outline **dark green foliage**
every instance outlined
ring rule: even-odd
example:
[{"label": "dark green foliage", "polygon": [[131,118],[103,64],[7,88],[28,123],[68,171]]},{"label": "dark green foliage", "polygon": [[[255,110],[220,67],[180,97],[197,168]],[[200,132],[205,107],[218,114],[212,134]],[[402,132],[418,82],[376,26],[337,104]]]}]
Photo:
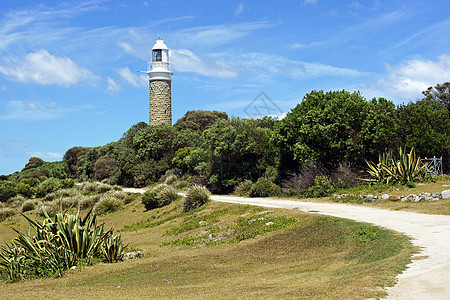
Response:
[{"label": "dark green foliage", "polygon": [[306,190],[303,194],[303,196],[308,197],[322,197],[329,196],[338,189],[338,184],[333,183],[333,181],[327,177],[325,176],[320,176],[320,175],[315,178],[314,183],[314,184],[307,189]]},{"label": "dark green foliage", "polygon": [[263,175],[268,167],[274,165],[275,161],[275,156],[269,144],[269,138],[271,134],[271,130],[267,128],[258,127],[259,122],[254,120],[240,119],[233,119],[231,120],[220,120],[205,131],[203,135],[206,149],[211,155],[207,168],[209,172],[209,185],[213,192],[223,193],[227,193],[232,191],[235,185],[245,179],[252,178],[258,178]]},{"label": "dark green foliage", "polygon": [[446,82],[442,85],[438,84],[434,87],[430,87],[425,91],[421,92],[427,97],[424,99],[429,100],[437,101],[439,102],[446,107],[449,112],[450,112],[450,82]]},{"label": "dark green foliage", "polygon": [[276,184],[272,182],[268,179],[263,177],[261,177],[254,183],[252,185],[249,191],[249,196],[252,197],[264,197],[275,196],[280,194],[280,189]]},{"label": "dark green foliage", "polygon": [[31,178],[25,178],[19,181],[22,183],[28,185],[33,188],[38,186],[40,184],[40,180],[38,178],[34,178],[35,177]]},{"label": "dark green foliage", "polygon": [[78,173],[78,168],[81,164],[81,162],[87,152],[89,148],[83,147],[73,147],[66,151],[66,152],[63,158],[64,162],[66,163],[69,174],[73,177],[75,177]]},{"label": "dark green foliage", "polygon": [[437,101],[429,100],[422,100],[414,103],[411,102],[406,105],[399,106],[398,111],[400,122],[400,126],[402,130],[401,134],[403,142],[402,144],[409,148],[414,148],[418,155],[422,157],[444,156],[450,154],[450,115],[446,107]]},{"label": "dark green foliage", "polygon": [[39,184],[36,188],[36,195],[39,197],[43,197],[61,188],[60,182],[61,181],[57,179],[52,177],[50,178],[48,178]]},{"label": "dark green foliage", "polygon": [[30,169],[36,168],[41,166],[46,162],[41,159],[42,158],[35,157],[31,157],[29,160],[29,161],[22,170],[23,171]]},{"label": "dark green foliage", "polygon": [[61,188],[70,188],[74,187],[75,183],[75,181],[74,180],[70,178],[68,178],[60,180],[60,184]]},{"label": "dark green foliage", "polygon": [[22,182],[20,182],[16,184],[16,189],[17,193],[23,196],[28,198],[32,196],[33,195],[33,191],[31,187],[29,185]]},{"label": "dark green foliage", "polygon": [[189,111],[181,118],[175,123],[174,127],[179,130],[188,129],[194,131],[199,131],[201,132],[211,126],[219,120],[221,119],[226,120],[228,119],[228,115],[224,112],[212,111],[208,111],[198,110],[196,111]]},{"label": "dark green foliage", "polygon": [[9,200],[11,198],[17,195],[16,184],[12,182],[0,182],[0,202],[5,202]]}]

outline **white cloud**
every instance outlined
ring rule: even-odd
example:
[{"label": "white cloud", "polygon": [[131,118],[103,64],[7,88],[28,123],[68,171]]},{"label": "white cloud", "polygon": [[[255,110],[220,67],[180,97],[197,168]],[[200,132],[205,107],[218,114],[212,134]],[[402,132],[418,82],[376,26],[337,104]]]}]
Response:
[{"label": "white cloud", "polygon": [[3,58],[3,62],[0,65],[0,73],[4,75],[8,79],[21,82],[30,82],[45,85],[55,85],[69,86],[77,83],[81,81],[87,81],[89,82],[97,79],[97,77],[87,69],[74,63],[70,58],[64,57],[57,57],[52,55],[46,50],[40,50],[37,52],[27,54],[21,59],[15,59]]},{"label": "white cloud", "polygon": [[107,79],[108,85],[106,92],[111,95],[113,95],[115,94],[121,89],[119,84],[114,80],[112,78],[108,77]]},{"label": "white cloud", "polygon": [[30,157],[38,157],[42,159],[62,159],[63,155],[62,153],[44,152],[27,152],[26,155]]},{"label": "white cloud", "polygon": [[436,61],[428,60],[409,60],[402,64],[395,66],[388,65],[387,68],[388,74],[377,82],[376,89],[386,92],[396,97],[400,97],[404,99],[416,99],[421,97],[421,92],[425,90],[430,86],[434,86],[439,83],[443,83],[449,80],[450,76],[450,54],[442,54]]},{"label": "white cloud", "polygon": [[235,59],[240,65],[244,72],[250,73],[256,80],[268,82],[277,76],[284,77],[289,77],[301,79],[313,78],[321,76],[337,76],[354,77],[366,75],[366,74],[353,69],[335,67],[333,66],[316,63],[308,63],[300,61],[291,60],[281,56],[273,55],[269,55],[261,53],[251,53],[242,55],[239,59]]},{"label": "white cloud", "polygon": [[9,101],[6,106],[6,110],[5,114],[0,115],[0,121],[13,121],[17,120],[24,121],[35,121],[55,119],[59,118],[63,116],[67,113],[79,111],[89,109],[93,107],[89,105],[85,105],[76,107],[68,108],[63,108],[59,107],[57,103],[53,102],[43,101]]},{"label": "white cloud", "polygon": [[148,83],[148,77],[147,75],[143,75],[139,76],[138,74],[132,73],[128,67],[124,67],[119,69],[118,72],[122,79],[123,79],[129,84],[130,84],[135,87],[146,87]]},{"label": "white cloud", "polygon": [[244,11],[244,3],[242,2],[241,1],[236,9],[235,8],[234,14],[238,16],[239,15],[241,15]]},{"label": "white cloud", "polygon": [[236,77],[237,73],[231,69],[232,68],[220,59],[210,59],[207,61],[203,60],[192,52],[186,49],[178,49],[172,51],[172,58],[173,64],[175,69],[181,72],[191,72],[206,76],[223,78],[230,79]]}]

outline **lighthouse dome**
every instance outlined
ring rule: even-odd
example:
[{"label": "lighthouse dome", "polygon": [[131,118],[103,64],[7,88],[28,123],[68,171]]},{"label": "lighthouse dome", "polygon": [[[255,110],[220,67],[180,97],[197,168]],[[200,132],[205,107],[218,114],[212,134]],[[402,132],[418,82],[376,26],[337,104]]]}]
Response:
[{"label": "lighthouse dome", "polygon": [[158,39],[152,48],[152,50],[168,50],[168,47],[167,47],[162,39]]}]

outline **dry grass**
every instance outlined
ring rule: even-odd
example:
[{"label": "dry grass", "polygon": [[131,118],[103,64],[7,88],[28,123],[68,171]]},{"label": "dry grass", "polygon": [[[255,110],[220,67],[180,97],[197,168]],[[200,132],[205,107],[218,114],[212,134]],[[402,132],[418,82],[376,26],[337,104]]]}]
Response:
[{"label": "dry grass", "polygon": [[[262,214],[262,208],[211,202],[204,208],[188,213],[182,213],[180,200],[166,207],[146,212],[138,198],[118,212],[101,218],[109,226],[119,229],[135,224],[135,230],[122,230],[123,242],[130,244],[130,248],[144,251],[144,257],[115,264],[101,264],[69,272],[62,278],[37,280],[12,284],[0,283],[1,296],[8,299],[131,299],[169,298],[174,299],[226,299],[238,297],[244,299],[278,299],[282,298],[309,299],[360,299],[383,296],[380,286],[393,285],[396,274],[405,267],[413,250],[407,238],[391,231],[352,221],[294,211],[271,209],[270,213]],[[256,216],[266,216],[293,218],[297,220],[296,226],[275,231],[236,243],[225,243],[214,246],[161,246],[162,244],[184,236],[196,236],[205,230],[228,231],[241,218]],[[378,238],[368,242],[359,242],[353,233],[360,228],[376,231]],[[6,242],[15,236],[6,224],[0,223],[0,243]],[[13,216],[14,228],[23,229],[25,222],[18,216]],[[188,226],[193,220],[208,220],[204,226]],[[216,211],[217,218],[210,217]]]}]

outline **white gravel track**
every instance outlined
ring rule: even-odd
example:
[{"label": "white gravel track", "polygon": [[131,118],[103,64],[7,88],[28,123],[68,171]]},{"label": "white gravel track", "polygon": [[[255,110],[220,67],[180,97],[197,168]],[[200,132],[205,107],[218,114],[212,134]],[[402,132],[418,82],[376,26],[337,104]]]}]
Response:
[{"label": "white gravel track", "polygon": [[247,198],[228,196],[211,196],[211,200],[223,202],[253,205],[259,206],[300,210],[305,212],[316,213],[370,223],[404,233],[413,238],[412,243],[423,250],[416,257],[421,259],[414,259],[407,270],[398,276],[398,283],[393,287],[388,289],[388,299],[450,299],[450,216],[438,215],[431,215],[400,211],[392,211],[361,206],[327,203],[317,203],[265,198]]},{"label": "white gravel track", "polygon": [[[398,275],[398,282],[394,287],[388,288],[388,299],[406,299],[411,300],[415,299],[426,300],[431,299],[441,300],[450,299],[450,216],[440,215],[431,215],[400,211],[395,211],[352,205],[328,203],[318,203],[266,198],[249,198],[230,196],[221,196],[213,195],[210,200],[222,202],[251,205],[276,208],[293,209],[311,213],[316,213],[370,223],[403,233],[413,238],[413,244],[421,248],[421,252],[416,257],[405,272]],[[144,194],[145,190],[136,189],[124,189],[124,191]]]}]

